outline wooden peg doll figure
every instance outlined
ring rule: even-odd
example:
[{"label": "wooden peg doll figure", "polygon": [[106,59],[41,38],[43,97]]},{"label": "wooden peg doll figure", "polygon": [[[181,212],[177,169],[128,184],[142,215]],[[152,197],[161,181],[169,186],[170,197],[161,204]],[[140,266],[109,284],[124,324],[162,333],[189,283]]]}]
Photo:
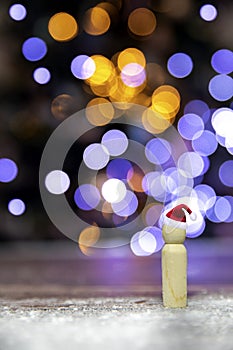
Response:
[{"label": "wooden peg doll figure", "polygon": [[183,244],[186,237],[186,217],[188,214],[193,221],[195,219],[195,215],[188,206],[184,204],[181,204],[164,213],[162,232],[165,244],[162,250],[162,291],[163,303],[164,307],[177,308],[187,307],[187,252],[185,247]]}]

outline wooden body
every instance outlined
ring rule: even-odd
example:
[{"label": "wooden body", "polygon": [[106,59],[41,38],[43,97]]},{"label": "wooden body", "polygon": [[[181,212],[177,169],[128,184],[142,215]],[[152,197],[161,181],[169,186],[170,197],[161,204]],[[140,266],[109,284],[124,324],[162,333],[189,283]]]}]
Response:
[{"label": "wooden body", "polygon": [[162,291],[163,303],[165,307],[178,308],[187,307],[187,253],[186,249],[183,244],[185,237],[185,230],[183,229],[176,228],[172,230],[166,225],[163,228],[163,236],[166,244],[164,246],[162,252]]}]

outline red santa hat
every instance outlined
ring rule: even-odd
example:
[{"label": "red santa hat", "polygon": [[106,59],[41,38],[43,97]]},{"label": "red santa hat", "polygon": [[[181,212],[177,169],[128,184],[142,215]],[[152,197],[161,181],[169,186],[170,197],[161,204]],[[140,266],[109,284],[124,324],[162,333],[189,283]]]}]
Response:
[{"label": "red santa hat", "polygon": [[169,226],[180,228],[186,228],[186,221],[187,215],[191,220],[195,220],[196,218],[196,214],[185,204],[179,204],[173,208],[168,210],[163,213],[163,224],[165,224]]}]

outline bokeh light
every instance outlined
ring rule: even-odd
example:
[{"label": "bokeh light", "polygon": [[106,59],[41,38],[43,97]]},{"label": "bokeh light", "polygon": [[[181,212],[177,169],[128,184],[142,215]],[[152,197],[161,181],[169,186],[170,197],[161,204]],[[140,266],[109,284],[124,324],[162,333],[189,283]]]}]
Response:
[{"label": "bokeh light", "polygon": [[21,4],[14,4],[10,6],[9,10],[9,14],[12,19],[16,21],[20,21],[24,19],[26,17],[27,13],[26,8]]},{"label": "bokeh light", "polygon": [[110,26],[111,22],[108,12],[104,9],[100,7],[96,6],[87,10],[84,16],[83,28],[88,34],[96,36],[101,35],[107,32]]},{"label": "bokeh light", "polygon": [[220,180],[224,185],[229,187],[233,187],[233,160],[228,160],[224,162],[223,162],[220,167],[219,170],[219,176]]},{"label": "bokeh light", "polygon": [[63,42],[64,41],[68,41],[74,38],[78,33],[78,25],[74,17],[69,14],[65,12],[59,12],[61,13],[57,13],[50,18],[48,25],[48,30],[50,34],[54,40]]},{"label": "bokeh light", "polygon": [[205,131],[198,131],[194,136],[192,142],[192,147],[194,151],[198,153],[202,156],[208,156],[212,154],[216,151],[218,144],[217,140],[216,139],[215,134],[207,130],[203,130]]},{"label": "bokeh light", "polygon": [[225,146],[231,148],[229,147],[233,147],[233,111],[232,109],[223,107],[218,109],[213,113],[211,121],[213,127],[217,135],[225,139]]},{"label": "bokeh light", "polygon": [[140,231],[133,235],[130,242],[130,246],[133,253],[138,256],[148,256],[156,252],[160,251],[164,244],[164,242],[161,229],[158,228],[153,226],[147,226],[149,227],[145,227],[142,231]]},{"label": "bokeh light", "polygon": [[101,199],[99,191],[97,187],[91,184],[81,184],[76,190],[74,194],[74,200],[76,204],[79,208],[84,210],[87,211],[91,210],[97,207]]},{"label": "bokeh light", "polygon": [[225,221],[225,222],[229,223],[233,222],[233,197],[228,195],[229,196],[224,196],[224,198],[226,198],[230,204],[231,208],[231,212],[229,216]]},{"label": "bokeh light", "polygon": [[102,189],[102,194],[105,200],[110,203],[117,203],[123,200],[126,195],[126,187],[123,181],[120,180],[115,178],[113,178],[108,180],[103,184]]},{"label": "bokeh light", "polygon": [[166,178],[166,177],[162,172],[156,171],[154,172],[150,172],[146,174],[142,180],[142,186],[144,190],[148,195],[153,197],[156,201],[161,202],[163,203],[165,200],[170,194],[171,193],[167,193]]},{"label": "bokeh light", "polygon": [[103,145],[107,148],[108,152],[111,156],[117,156],[121,155],[127,150],[128,146],[128,139],[125,133],[119,130],[115,129],[111,130],[110,130],[105,133],[102,138],[101,143]]},{"label": "bokeh light", "polygon": [[16,177],[18,173],[18,168],[15,162],[12,160],[8,158],[0,158],[0,182],[7,183],[13,181]]},{"label": "bokeh light", "polygon": [[213,21],[217,16],[217,10],[213,5],[209,4],[204,4],[200,9],[200,17],[204,20],[210,22],[208,21]]},{"label": "bokeh light", "polygon": [[[115,68],[113,64],[109,59],[102,55],[95,55],[91,56],[91,58],[94,63],[95,67],[95,71],[94,72],[90,77],[86,79],[87,84],[100,85],[108,83],[106,82],[111,82],[112,80],[115,76]],[[89,61],[87,63],[89,66]]]},{"label": "bokeh light", "polygon": [[152,106],[153,110],[154,110],[165,118],[169,119],[173,117],[178,113],[180,106],[180,95],[177,89],[172,86],[168,85],[162,85],[153,92],[152,97]]},{"label": "bokeh light", "polygon": [[35,81],[39,84],[43,85],[48,83],[50,81],[51,77],[50,71],[46,68],[42,67],[40,67],[36,69],[35,70],[33,73],[33,77]]},{"label": "bokeh light", "polygon": [[146,60],[144,55],[143,52],[138,49],[134,48],[127,48],[120,53],[118,57],[117,64],[120,71],[122,71],[126,65],[127,66],[129,64],[135,63],[141,67],[145,68],[146,64]]},{"label": "bokeh light", "polygon": [[187,103],[184,108],[184,114],[195,114],[201,117],[204,123],[209,119],[210,113],[209,108],[206,102],[196,99],[198,100],[192,100]]},{"label": "bokeh light", "polygon": [[232,209],[231,206],[230,202],[226,199],[228,198],[220,197],[218,197],[215,203],[214,208],[214,212],[216,216],[219,220],[219,221],[224,222],[228,219],[231,214]]},{"label": "bokeh light", "polygon": [[146,231],[142,231],[139,236],[139,244],[143,251],[144,251],[147,253],[151,254],[155,252],[157,243],[155,238],[150,232]]},{"label": "bokeh light", "polygon": [[51,104],[51,111],[54,117],[59,120],[62,120],[66,118],[75,112],[76,112],[77,106],[76,102],[73,96],[72,96],[68,94],[63,94],[56,96],[53,100]]},{"label": "bokeh light", "polygon": [[220,101],[226,101],[233,97],[233,79],[229,76],[224,74],[220,74],[215,76],[211,79],[209,83],[208,88],[210,94],[215,100]]},{"label": "bokeh light", "polygon": [[170,127],[172,123],[171,119],[167,119],[165,118],[159,113],[155,111],[151,108],[147,108],[143,113],[142,118],[142,123],[144,127],[147,131],[152,133],[159,134],[163,132]]},{"label": "bokeh light", "polygon": [[47,46],[44,40],[41,39],[37,37],[32,37],[26,40],[25,40],[22,46],[22,52],[25,58],[30,61],[36,61],[40,60],[46,55],[47,51]]},{"label": "bokeh light", "polygon": [[202,118],[195,114],[191,113],[188,113],[184,115],[179,119],[177,127],[180,134],[183,138],[188,140],[192,140],[194,136],[197,132],[205,130],[204,129],[204,123],[202,119]]},{"label": "bokeh light", "polygon": [[123,179],[127,179],[128,173],[131,168],[132,168],[132,164],[127,159],[117,158],[110,161],[107,166],[106,173],[109,179],[110,178],[115,178],[123,180]]},{"label": "bokeh light", "polygon": [[169,199],[170,199],[170,193],[167,192],[166,180],[166,176],[162,173],[159,173],[154,179],[153,177],[150,188],[150,193],[153,198],[157,201],[162,203]]},{"label": "bokeh light", "polygon": [[123,68],[121,72],[121,78],[125,85],[126,85],[130,87],[137,87],[141,85],[145,82],[146,78],[146,73],[144,67],[136,63],[130,63],[123,67]]},{"label": "bokeh light", "polygon": [[169,73],[173,76],[177,78],[184,78],[188,76],[192,71],[193,67],[193,63],[191,57],[188,55],[184,53],[175,53],[168,59],[167,66]]},{"label": "bokeh light", "polygon": [[52,171],[46,175],[45,181],[45,185],[47,189],[50,193],[58,195],[61,194],[65,193],[68,189],[70,185],[70,181],[69,177],[64,171],[58,170],[54,170]]},{"label": "bokeh light", "polygon": [[105,167],[109,161],[110,157],[108,151],[106,147],[99,143],[94,143],[90,145],[84,150],[83,157],[84,163],[85,163],[87,167],[93,170],[99,170]]},{"label": "bokeh light", "polygon": [[25,212],[26,208],[25,203],[20,199],[12,199],[8,204],[8,210],[11,214],[15,216],[19,216],[23,214]]},{"label": "bokeh light", "polygon": [[128,184],[133,191],[138,192],[144,192],[143,188],[142,187],[142,182],[144,175],[144,173],[142,169],[135,165],[131,167],[128,172],[127,177]]},{"label": "bokeh light", "polygon": [[121,202],[112,203],[111,205],[114,212],[119,216],[123,217],[127,217],[133,214],[134,214],[138,207],[138,201],[137,197],[132,191],[128,190],[127,190],[123,200],[119,201]]},{"label": "bokeh light", "polygon": [[[165,177],[166,185],[166,190],[171,194],[177,196],[189,195],[191,192],[194,183],[193,178],[188,177],[187,173],[183,170],[175,167],[170,167],[172,168],[168,168],[162,173]],[[187,192],[189,193],[184,193]]]},{"label": "bokeh light", "polygon": [[84,229],[81,232],[78,238],[78,241],[79,247],[82,253],[87,256],[92,255],[92,247],[98,242],[100,235],[100,230],[98,226],[89,226]]},{"label": "bokeh light", "polygon": [[212,55],[211,60],[211,64],[214,70],[218,73],[224,74],[228,74],[232,73],[233,69],[233,53],[231,50],[225,49],[222,49],[218,50]]},{"label": "bokeh light", "polygon": [[169,143],[169,142],[164,139],[160,138],[154,138],[147,143],[145,149],[145,153],[146,157],[151,163],[160,165],[165,163],[170,159],[171,155],[171,147]]},{"label": "bokeh light", "polygon": [[199,210],[205,214],[207,210],[213,207],[215,203],[216,199],[216,194],[213,188],[210,186],[206,184],[200,184],[196,186],[195,185],[194,189],[198,199],[198,204]]},{"label": "bokeh light", "polygon": [[86,55],[78,55],[72,60],[71,65],[71,71],[72,73],[76,78],[84,80],[90,78],[94,73],[96,69],[96,66],[94,60],[90,57]]},{"label": "bokeh light", "polygon": [[156,18],[153,12],[150,10],[146,8],[137,8],[131,12],[128,18],[128,26],[131,32],[136,35],[139,36],[147,36],[153,33],[156,27]]},{"label": "bokeh light", "polygon": [[130,241],[130,247],[134,255],[139,256],[148,256],[152,254],[149,252],[144,251],[139,244],[139,240],[142,234],[146,234],[142,231],[138,231],[140,232],[135,233],[132,237]]},{"label": "bokeh light", "polygon": [[[108,124],[113,119],[115,111],[114,110],[112,103],[108,100],[104,98],[94,98],[87,104],[86,113],[86,117],[91,124],[97,126],[102,126]],[[89,108],[92,107],[94,108]]]},{"label": "bokeh light", "polygon": [[185,152],[179,157],[178,162],[178,167],[186,172],[187,176],[192,177],[196,177],[202,174],[204,167],[204,162],[202,157],[198,154],[194,152]]}]

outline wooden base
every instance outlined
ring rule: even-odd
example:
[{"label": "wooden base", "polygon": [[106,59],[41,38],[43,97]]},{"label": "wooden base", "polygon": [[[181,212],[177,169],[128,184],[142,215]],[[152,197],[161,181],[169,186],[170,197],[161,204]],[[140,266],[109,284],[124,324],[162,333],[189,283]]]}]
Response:
[{"label": "wooden base", "polygon": [[187,307],[187,254],[186,249],[183,244],[165,244],[165,245],[162,251],[162,287],[163,303],[165,307],[178,308]]}]

